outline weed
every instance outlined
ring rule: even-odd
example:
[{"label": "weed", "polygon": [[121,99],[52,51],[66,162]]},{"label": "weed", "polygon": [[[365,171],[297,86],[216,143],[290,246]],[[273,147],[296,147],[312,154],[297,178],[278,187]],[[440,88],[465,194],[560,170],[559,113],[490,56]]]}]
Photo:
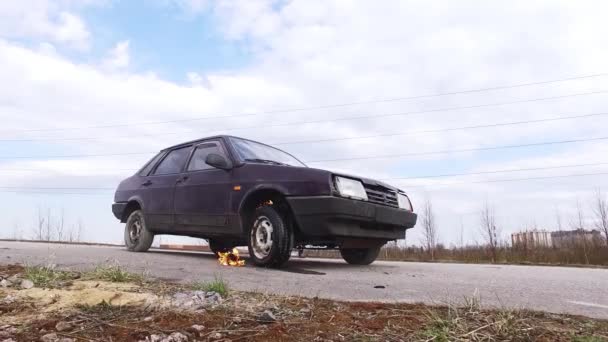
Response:
[{"label": "weed", "polygon": [[70,272],[62,271],[56,269],[52,266],[26,266],[24,272],[25,278],[31,280],[37,287],[48,288],[55,287],[59,285],[59,283],[73,278],[73,276]]},{"label": "weed", "polygon": [[93,271],[86,274],[86,277],[93,279],[97,279],[112,282],[122,283],[127,282],[139,282],[143,281],[145,277],[143,275],[131,273],[125,270],[119,265],[113,265],[107,266],[99,266]]},{"label": "weed", "polygon": [[216,276],[214,280],[209,282],[199,282],[192,285],[192,289],[199,291],[211,292],[215,292],[221,295],[222,297],[226,297],[228,295],[229,289],[227,282],[220,277]]}]

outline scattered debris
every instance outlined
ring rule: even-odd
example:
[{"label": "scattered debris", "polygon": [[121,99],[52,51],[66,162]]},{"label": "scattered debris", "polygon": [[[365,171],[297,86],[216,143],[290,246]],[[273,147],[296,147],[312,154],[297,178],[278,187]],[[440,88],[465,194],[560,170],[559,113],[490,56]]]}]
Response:
[{"label": "scattered debris", "polygon": [[140,340],[139,342],[186,342],[189,340],[187,336],[179,332],[175,332],[169,335],[159,334],[155,334],[151,335],[144,340]]},{"label": "scattered debris", "polygon": [[223,334],[219,333],[220,332],[216,332],[214,333],[213,333],[208,337],[212,340],[219,340],[223,338]]},{"label": "scattered debris", "polygon": [[276,317],[273,313],[273,312],[269,310],[266,310],[259,316],[258,321],[262,323],[272,323],[276,321],[277,320]]},{"label": "scattered debris", "polygon": [[222,297],[217,293],[213,292],[195,291],[189,291],[187,292],[179,292],[173,295],[172,301],[171,305],[178,309],[192,311],[196,311],[215,306],[219,305],[222,301]]}]

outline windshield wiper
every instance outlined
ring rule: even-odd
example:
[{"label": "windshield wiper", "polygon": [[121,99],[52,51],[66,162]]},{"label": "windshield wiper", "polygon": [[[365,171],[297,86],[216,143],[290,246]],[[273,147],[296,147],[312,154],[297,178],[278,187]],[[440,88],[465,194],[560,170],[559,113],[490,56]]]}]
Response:
[{"label": "windshield wiper", "polygon": [[245,159],[245,161],[256,162],[270,164],[278,165],[289,166],[288,164],[283,163],[272,160],[256,158],[247,158],[249,159]]}]

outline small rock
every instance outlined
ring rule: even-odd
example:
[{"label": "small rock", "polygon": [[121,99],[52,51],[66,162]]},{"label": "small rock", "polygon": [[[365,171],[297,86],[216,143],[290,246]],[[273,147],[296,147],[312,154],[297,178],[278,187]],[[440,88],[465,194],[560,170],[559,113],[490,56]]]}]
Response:
[{"label": "small rock", "polygon": [[17,301],[17,298],[15,296],[11,295],[7,295],[3,300],[2,302],[5,304],[11,304]]},{"label": "small rock", "polygon": [[34,283],[31,280],[25,279],[21,281],[20,287],[23,289],[30,289],[34,287]]},{"label": "small rock", "polygon": [[0,287],[5,288],[12,286],[12,282],[6,279],[4,279],[0,281]]},{"label": "small rock", "polygon": [[192,325],[191,328],[196,331],[199,332],[203,331],[206,328],[202,325]]},{"label": "small rock", "polygon": [[7,338],[8,338],[12,335],[7,331],[0,331],[0,339]]},{"label": "small rock", "polygon": [[40,340],[43,342],[56,342],[58,339],[58,335],[55,333],[49,333],[51,334],[47,334],[41,337]]},{"label": "small rock", "polygon": [[186,342],[188,341],[188,337],[185,335],[179,332],[175,332],[170,335],[169,336],[166,341],[164,339],[163,342]]},{"label": "small rock", "polygon": [[217,332],[212,334],[208,337],[212,340],[219,340],[223,338],[223,335],[220,333]]},{"label": "small rock", "polygon": [[14,339],[10,338],[2,340],[2,342],[16,342]]},{"label": "small rock", "polygon": [[153,321],[153,317],[146,317],[142,320],[145,322],[149,322]]},{"label": "small rock", "polygon": [[259,321],[263,323],[271,323],[276,321],[276,317],[270,310],[266,310],[259,316],[258,321]]},{"label": "small rock", "polygon": [[20,276],[18,274],[14,274],[16,275],[13,275],[7,278],[7,280],[13,283],[17,283],[20,279]]},{"label": "small rock", "polygon": [[56,324],[55,329],[59,332],[67,331],[72,329],[72,324],[65,322],[61,321]]}]

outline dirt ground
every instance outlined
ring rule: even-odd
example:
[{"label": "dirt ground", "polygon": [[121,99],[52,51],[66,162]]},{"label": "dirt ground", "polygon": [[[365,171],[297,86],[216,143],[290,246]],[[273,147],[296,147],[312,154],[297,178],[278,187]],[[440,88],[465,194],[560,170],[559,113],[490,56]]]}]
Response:
[{"label": "dirt ground", "polygon": [[0,266],[0,279],[35,279],[34,283],[45,283],[26,289],[16,285],[0,288],[0,341],[167,341],[440,341],[608,341],[608,321],[525,311],[494,311],[480,310],[477,299],[471,298],[465,307],[434,307],[408,304],[353,303],[295,297],[283,297],[258,293],[223,292],[220,301],[194,309],[175,306],[170,299],[177,293],[189,293],[201,285],[182,285],[135,277],[109,277],[68,272],[44,274],[44,278],[18,265]]}]

